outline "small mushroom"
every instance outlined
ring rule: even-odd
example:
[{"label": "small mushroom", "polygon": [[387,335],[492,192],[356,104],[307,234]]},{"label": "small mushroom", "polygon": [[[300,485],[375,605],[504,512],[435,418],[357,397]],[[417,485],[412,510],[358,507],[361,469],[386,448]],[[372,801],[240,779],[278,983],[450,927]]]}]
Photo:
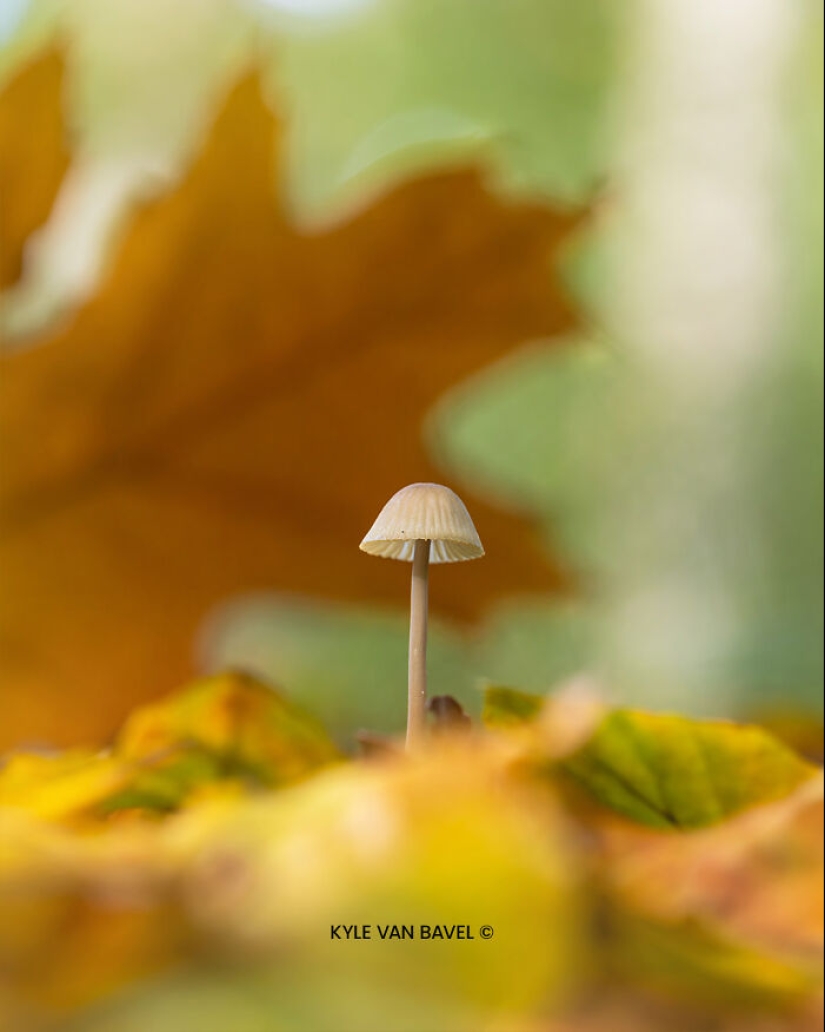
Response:
[{"label": "small mushroom", "polygon": [[369,554],[412,562],[411,608],[409,653],[407,747],[410,751],[420,745],[426,733],[427,698],[426,693],[426,654],[429,563],[445,563],[476,559],[485,553],[471,518],[463,502],[451,489],[438,484],[416,483],[401,489],[386,504],[359,547]]}]

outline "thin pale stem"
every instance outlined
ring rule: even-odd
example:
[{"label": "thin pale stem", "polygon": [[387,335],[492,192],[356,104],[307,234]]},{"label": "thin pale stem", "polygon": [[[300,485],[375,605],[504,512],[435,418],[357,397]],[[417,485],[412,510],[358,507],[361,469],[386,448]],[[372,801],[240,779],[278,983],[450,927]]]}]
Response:
[{"label": "thin pale stem", "polygon": [[424,743],[427,729],[426,720],[427,687],[426,658],[428,611],[428,580],[430,540],[416,540],[414,548],[412,571],[408,681],[408,715],[406,745],[409,751],[417,749]]}]

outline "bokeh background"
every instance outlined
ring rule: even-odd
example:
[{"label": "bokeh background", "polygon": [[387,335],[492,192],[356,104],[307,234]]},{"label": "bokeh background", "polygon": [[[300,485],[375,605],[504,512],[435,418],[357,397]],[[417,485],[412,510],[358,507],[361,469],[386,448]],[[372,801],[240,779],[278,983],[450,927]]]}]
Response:
[{"label": "bokeh background", "polygon": [[240,666],[281,684],[348,743],[359,726],[390,732],[403,726],[408,567],[363,556],[357,545],[388,496],[408,482],[446,482],[465,498],[487,550],[486,559],[433,571],[431,685],[476,711],[483,682],[542,691],[584,671],[621,703],[719,716],[818,715],[822,672],[822,8],[815,0],[643,0],[621,5],[598,0],[146,0],[5,0],[0,7],[0,200],[2,204],[0,424],[0,747],[104,743],[136,703],[160,696],[195,673]]},{"label": "bokeh background", "polygon": [[[22,1032],[815,1032],[822,1027],[822,773],[765,731],[822,757],[823,12],[812,0],[0,0],[0,1030]],[[405,711],[409,566],[364,555],[357,546],[385,501],[405,483],[446,482],[466,501],[488,553],[481,561],[435,567],[431,581],[431,693],[453,695],[479,722],[433,727],[432,748],[411,756],[396,751]],[[328,929],[335,924],[467,924],[474,941],[335,942]],[[753,719],[759,727],[690,717]]]}]

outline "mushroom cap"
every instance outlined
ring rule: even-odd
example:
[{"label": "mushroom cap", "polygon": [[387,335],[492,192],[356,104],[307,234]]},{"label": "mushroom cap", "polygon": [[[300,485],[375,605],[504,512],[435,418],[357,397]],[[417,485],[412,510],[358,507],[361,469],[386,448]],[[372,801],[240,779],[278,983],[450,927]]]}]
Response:
[{"label": "mushroom cap", "polygon": [[415,542],[419,540],[430,540],[430,563],[445,563],[474,559],[484,555],[484,550],[472,520],[463,502],[452,490],[442,485],[427,483],[416,483],[400,489],[385,505],[360,545],[360,549],[370,554],[412,562]]}]

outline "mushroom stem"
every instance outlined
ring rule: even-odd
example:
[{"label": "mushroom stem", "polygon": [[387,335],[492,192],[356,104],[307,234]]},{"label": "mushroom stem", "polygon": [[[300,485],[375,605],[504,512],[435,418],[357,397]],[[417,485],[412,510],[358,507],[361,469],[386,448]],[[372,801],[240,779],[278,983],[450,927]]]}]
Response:
[{"label": "mushroom stem", "polygon": [[428,580],[430,540],[415,540],[412,570],[408,680],[408,716],[406,741],[407,749],[412,751],[424,743],[426,732],[426,699],[427,693],[426,654],[428,611]]}]

